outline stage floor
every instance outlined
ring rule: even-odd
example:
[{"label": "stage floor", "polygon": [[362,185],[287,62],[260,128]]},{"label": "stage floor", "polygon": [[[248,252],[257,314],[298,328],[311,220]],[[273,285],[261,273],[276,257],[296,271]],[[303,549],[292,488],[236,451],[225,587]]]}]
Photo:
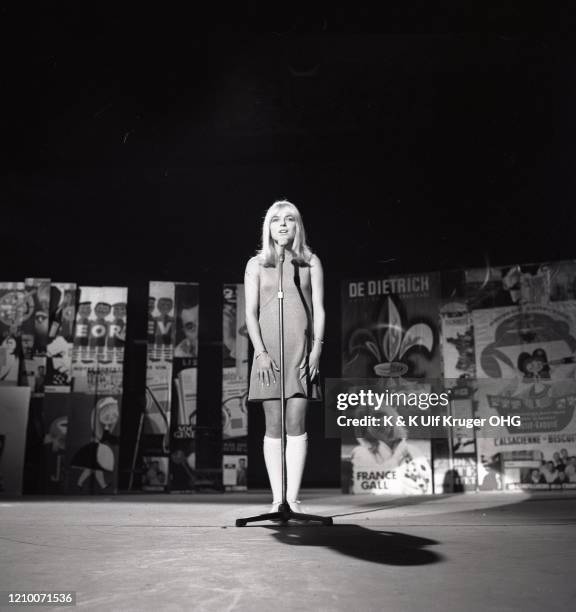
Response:
[{"label": "stage floor", "polygon": [[547,611],[572,609],[576,595],[576,495],[568,493],[475,493],[463,495],[408,498],[342,495],[333,490],[305,491],[301,494],[305,511],[334,517],[334,526],[253,524],[237,529],[235,519],[267,511],[267,492],[176,495],[127,495],[92,498],[40,498],[0,499],[0,591],[77,590],[77,608],[85,610],[258,610],[269,611],[290,610],[483,611],[490,610]]}]

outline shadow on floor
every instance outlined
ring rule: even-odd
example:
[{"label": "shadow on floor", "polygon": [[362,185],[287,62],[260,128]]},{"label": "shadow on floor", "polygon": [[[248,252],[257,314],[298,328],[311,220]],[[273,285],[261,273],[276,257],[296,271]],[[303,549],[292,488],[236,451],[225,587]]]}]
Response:
[{"label": "shadow on floor", "polygon": [[448,494],[441,497],[432,495],[405,497],[395,497],[388,499],[379,496],[373,501],[368,503],[363,502],[360,509],[352,511],[330,515],[334,518],[339,517],[352,516],[360,514],[364,514],[381,511],[381,510],[408,506],[419,505],[436,501],[440,499],[445,499],[452,495]]},{"label": "shadow on floor", "polygon": [[346,556],[369,562],[400,566],[407,566],[424,565],[439,562],[443,560],[442,556],[425,548],[439,543],[437,541],[396,532],[371,530],[357,525],[338,525],[322,527],[309,525],[291,526],[266,526],[265,528],[274,532],[273,537],[281,543],[298,546],[315,546],[324,547]]}]

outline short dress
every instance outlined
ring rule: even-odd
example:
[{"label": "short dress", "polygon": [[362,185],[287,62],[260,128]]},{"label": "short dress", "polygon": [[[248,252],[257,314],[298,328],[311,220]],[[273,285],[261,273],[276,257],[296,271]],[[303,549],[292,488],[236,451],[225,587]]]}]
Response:
[{"label": "short dress", "polygon": [[[322,399],[317,375],[314,381],[310,380],[308,361],[312,346],[313,322],[312,291],[309,265],[296,262],[287,252],[282,270],[283,286],[284,352],[285,374],[284,378],[285,398],[302,397],[313,401]],[[259,265],[259,320],[261,335],[266,351],[280,368],[278,306],[278,278],[277,267]],[[260,401],[270,399],[280,399],[280,381],[279,372],[275,372],[276,382],[271,381],[269,386],[261,384],[257,376],[256,355],[254,355],[251,372],[248,401]]]}]

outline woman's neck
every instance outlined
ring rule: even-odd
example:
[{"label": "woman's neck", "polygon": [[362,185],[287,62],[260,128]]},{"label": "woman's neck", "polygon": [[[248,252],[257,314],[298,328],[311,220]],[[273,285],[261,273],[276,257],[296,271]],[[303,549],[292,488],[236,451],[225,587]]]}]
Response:
[{"label": "woman's neck", "polygon": [[285,254],[293,255],[292,247],[292,243],[287,244],[282,250],[282,248],[278,243],[274,243],[274,245],[275,251],[277,256],[279,256],[283,250]]}]

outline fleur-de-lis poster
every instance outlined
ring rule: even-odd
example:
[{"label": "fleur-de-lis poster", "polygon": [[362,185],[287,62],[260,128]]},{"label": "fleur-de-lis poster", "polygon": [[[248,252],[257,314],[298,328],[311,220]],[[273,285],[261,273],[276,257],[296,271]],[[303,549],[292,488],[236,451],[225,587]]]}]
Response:
[{"label": "fleur-de-lis poster", "polygon": [[[382,378],[386,385],[411,385],[406,379],[436,379],[440,377],[439,323],[440,295],[440,277],[437,273],[343,282],[342,292],[342,320],[343,330],[342,376],[346,379],[367,379]],[[344,492],[376,495],[393,494],[408,495],[432,493],[431,440],[410,439],[409,431],[401,427],[383,425],[356,429],[342,439],[342,488]],[[390,416],[397,414],[394,406],[385,413]]]},{"label": "fleur-de-lis poster", "polygon": [[437,272],[424,274],[389,277],[385,279],[375,279],[344,281],[342,288],[342,323],[343,327],[342,374],[345,378],[399,377],[414,378],[437,378],[441,376],[438,326],[440,302],[440,276]]}]

